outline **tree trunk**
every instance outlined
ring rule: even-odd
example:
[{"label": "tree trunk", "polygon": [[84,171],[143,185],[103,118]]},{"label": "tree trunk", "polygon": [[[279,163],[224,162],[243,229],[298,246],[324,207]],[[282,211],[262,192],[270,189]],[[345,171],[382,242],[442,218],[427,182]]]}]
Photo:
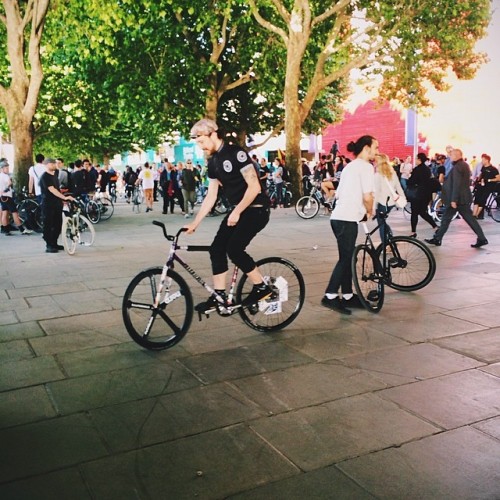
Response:
[{"label": "tree trunk", "polygon": [[33,154],[34,132],[33,126],[31,120],[27,122],[26,120],[17,119],[9,120],[8,120],[14,151],[14,157],[15,161],[14,170],[14,185],[17,191],[21,191],[22,187],[28,186],[28,170],[33,164]]}]

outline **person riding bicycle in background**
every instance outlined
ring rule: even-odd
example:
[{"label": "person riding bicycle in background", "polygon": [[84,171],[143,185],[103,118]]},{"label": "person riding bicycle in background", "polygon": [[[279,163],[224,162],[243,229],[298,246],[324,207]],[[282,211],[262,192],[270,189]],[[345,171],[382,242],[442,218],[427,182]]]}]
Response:
[{"label": "person riding bicycle in background", "polygon": [[[343,170],[336,194],[337,203],[330,217],[331,226],[337,241],[339,259],[333,270],[321,304],[326,307],[347,315],[351,314],[349,307],[364,308],[358,296],[352,293],[352,273],[351,264],[354,252],[358,230],[358,222],[367,216],[371,217],[373,212],[374,196],[374,169],[370,161],[374,160],[378,152],[378,141],[370,135],[361,136],[356,142],[350,142],[347,146],[347,151],[354,153],[356,159],[349,163],[349,167]],[[339,295],[340,288],[342,293],[342,300]]]},{"label": "person riding bicycle in background", "polygon": [[[246,274],[254,286],[251,292],[243,301],[243,306],[249,306],[272,295],[272,290],[265,282],[253,259],[245,250],[257,233],[268,224],[270,213],[268,197],[262,192],[258,173],[251,159],[245,150],[238,146],[225,143],[217,132],[219,126],[211,119],[201,119],[191,128],[191,136],[205,153],[210,156],[207,164],[209,183],[207,194],[194,221],[185,227],[188,234],[193,233],[216,202],[219,188],[222,187],[232,207],[222,222],[210,248],[214,290],[224,298],[226,285],[226,276],[228,269],[228,258]],[[210,296],[207,301],[196,305],[196,311],[204,312],[219,304],[214,296]]]}]

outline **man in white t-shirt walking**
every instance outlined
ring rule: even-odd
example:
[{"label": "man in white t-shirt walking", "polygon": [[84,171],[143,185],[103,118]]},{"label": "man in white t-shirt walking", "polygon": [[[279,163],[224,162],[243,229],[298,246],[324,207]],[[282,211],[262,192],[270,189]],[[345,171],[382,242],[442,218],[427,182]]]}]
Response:
[{"label": "man in white t-shirt walking", "polygon": [[146,205],[146,212],[153,211],[153,204],[154,196],[153,198],[154,182],[154,173],[151,169],[151,167],[148,162],[146,162],[138,177],[137,184],[142,183]]},{"label": "man in white t-shirt walking", "polygon": [[[374,169],[370,161],[374,160],[378,150],[378,141],[372,136],[364,135],[355,142],[350,142],[347,146],[347,150],[355,155],[356,159],[351,162],[343,169],[336,195],[337,202],[330,219],[332,230],[337,240],[339,260],[334,268],[324,296],[321,301],[321,305],[344,314],[351,314],[350,307],[363,307],[358,297],[352,292],[352,275],[351,264],[358,232],[358,223],[366,216],[370,217],[373,213],[374,195]],[[341,290],[342,297],[338,296]]]}]

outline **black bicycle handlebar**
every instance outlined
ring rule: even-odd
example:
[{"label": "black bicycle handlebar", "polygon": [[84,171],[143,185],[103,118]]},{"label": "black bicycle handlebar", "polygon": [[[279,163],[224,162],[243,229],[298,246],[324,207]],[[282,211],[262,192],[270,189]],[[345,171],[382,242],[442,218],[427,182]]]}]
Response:
[{"label": "black bicycle handlebar", "polygon": [[153,219],[152,224],[158,226],[162,228],[164,236],[168,241],[173,241],[173,240],[178,238],[181,233],[187,231],[187,228],[183,227],[180,228],[177,233],[176,236],[170,235],[168,235],[165,224],[160,221],[154,220]]}]

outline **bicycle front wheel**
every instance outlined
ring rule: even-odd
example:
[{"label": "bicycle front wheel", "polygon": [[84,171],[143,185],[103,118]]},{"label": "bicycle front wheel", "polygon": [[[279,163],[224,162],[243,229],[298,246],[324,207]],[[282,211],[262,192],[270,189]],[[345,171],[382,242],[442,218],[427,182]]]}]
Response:
[{"label": "bicycle front wheel", "polygon": [[88,201],[85,207],[85,211],[88,218],[93,224],[97,224],[100,220],[101,216],[101,212],[99,204],[95,201],[93,200],[89,200],[91,201]]},{"label": "bicycle front wheel", "polygon": [[311,196],[303,196],[296,202],[295,206],[295,210],[298,216],[304,219],[310,219],[316,216],[319,211],[320,207],[319,203],[317,199]]},{"label": "bicycle front wheel", "polygon": [[61,232],[63,241],[63,245],[66,251],[70,255],[75,255],[77,245],[79,240],[78,237],[78,233],[76,229],[75,224],[74,218],[70,216],[71,217],[64,217]]},{"label": "bicycle front wheel", "polygon": [[100,220],[104,221],[107,220],[113,215],[114,211],[114,205],[112,200],[106,196],[104,196],[99,200],[100,202]]},{"label": "bicycle front wheel", "polygon": [[79,244],[85,246],[90,246],[94,244],[95,238],[95,230],[94,226],[89,219],[79,214]]},{"label": "bicycle front wheel", "polygon": [[489,213],[492,218],[497,222],[500,222],[500,195],[495,197],[495,198],[491,203]]},{"label": "bicycle front wheel", "polygon": [[158,267],[146,269],[138,274],[131,282],[126,289],[122,304],[122,315],[125,326],[131,338],[138,344],[150,350],[161,350],[169,348],[178,343],[185,335],[190,327],[193,315],[193,300],[191,292],[184,279],[174,271],[169,269],[164,283],[161,287],[159,304],[155,308],[155,299],[159,289],[163,269]]},{"label": "bicycle front wheel", "polygon": [[[405,236],[395,236],[386,245],[388,277],[386,284],[392,288],[401,291],[415,291],[424,287],[430,283],[434,276],[436,271],[436,262],[434,256],[427,246],[417,239]],[[382,244],[380,244],[376,251],[379,259],[381,258],[382,250]]]},{"label": "bicycle front wheel", "polygon": [[375,313],[379,312],[382,308],[384,301],[384,285],[382,277],[380,273],[381,270],[379,261],[372,249],[365,245],[360,245],[355,248],[351,265],[354,285],[359,298],[364,307],[369,311]]},{"label": "bicycle front wheel", "polygon": [[[274,297],[259,302],[257,306],[241,307],[239,313],[243,321],[253,329],[263,332],[272,332],[280,330],[292,323],[301,311],[305,298],[305,283],[302,275],[299,270],[291,261],[277,257],[268,257],[257,262],[256,264],[265,281],[275,292]],[[254,287],[244,274],[237,285],[236,298],[237,303],[241,303]]]}]

